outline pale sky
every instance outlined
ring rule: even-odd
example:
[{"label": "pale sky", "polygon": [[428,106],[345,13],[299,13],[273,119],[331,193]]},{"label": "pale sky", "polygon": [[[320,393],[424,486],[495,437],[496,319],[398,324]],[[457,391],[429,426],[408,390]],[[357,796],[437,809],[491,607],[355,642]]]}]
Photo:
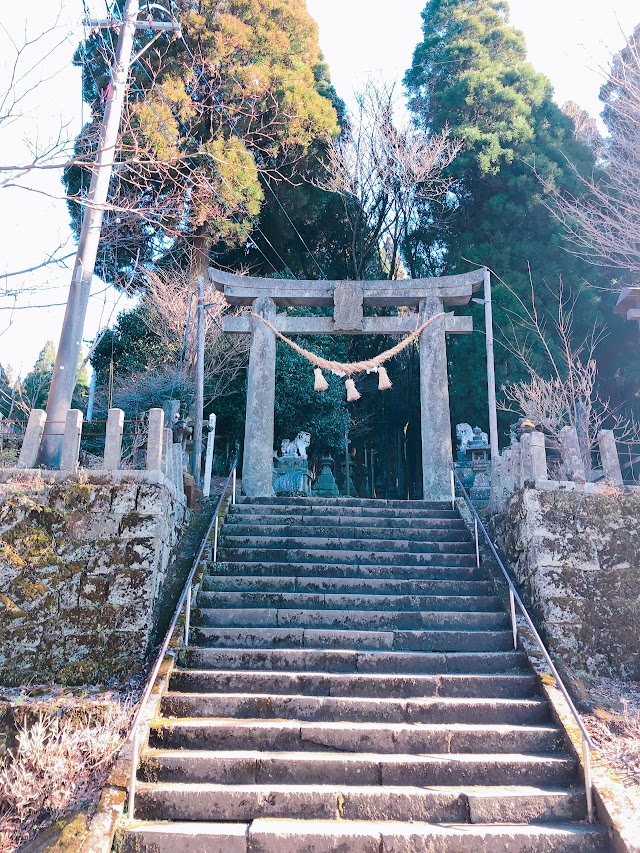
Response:
[{"label": "pale sky", "polygon": [[[3,188],[0,195],[0,362],[26,374],[47,339],[58,341],[71,270],[51,268],[18,278],[4,278],[5,272],[29,268],[52,252],[59,244],[66,244],[64,254],[75,250],[58,171],[40,173],[27,184],[31,189]],[[511,0],[511,22],[525,32],[530,62],[550,77],[560,104],[573,99],[596,117],[601,109],[597,95],[603,78],[601,70],[640,21],[640,8],[636,0],[606,0],[605,4],[578,0]],[[57,29],[28,50],[23,69],[36,65],[45,80],[21,106],[22,116],[11,125],[0,124],[0,166],[29,161],[29,143],[45,144],[66,124],[73,137],[83,125],[79,71],[69,64],[81,35],[82,0],[30,0],[26,3],[3,3],[0,22],[18,44],[24,42],[24,31],[32,38],[55,22],[55,9],[62,7]],[[393,3],[377,4],[371,0],[306,0],[309,11],[319,24],[321,45],[339,95],[348,102],[370,76],[400,82],[421,36],[420,15],[426,0],[397,0]],[[87,342],[126,304],[121,296],[96,282],[84,335]],[[8,78],[11,53],[6,34],[0,28],[0,100]],[[91,13],[104,16],[105,0],[86,0]],[[15,299],[3,294],[23,284],[34,290]],[[38,61],[51,50],[50,55],[41,66]]]}]

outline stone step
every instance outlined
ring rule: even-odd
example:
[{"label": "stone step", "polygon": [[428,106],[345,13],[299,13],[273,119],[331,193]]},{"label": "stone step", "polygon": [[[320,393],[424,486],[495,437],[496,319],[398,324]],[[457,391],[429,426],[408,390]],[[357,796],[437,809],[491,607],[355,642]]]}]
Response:
[{"label": "stone step", "polygon": [[[300,578],[327,578],[332,581],[338,579],[374,581],[378,580],[415,581],[478,581],[487,583],[486,570],[476,567],[475,558],[455,555],[456,564],[443,565],[442,561],[428,559],[420,564],[409,565],[404,561],[395,565],[378,562],[355,561],[342,563],[324,562],[315,562],[311,559],[304,562],[287,561],[287,552],[281,552],[280,559],[262,560],[252,558],[256,555],[250,552],[250,558],[246,560],[226,559],[220,550],[218,562],[212,565],[210,571],[217,576],[226,575],[269,577],[293,576]],[[206,588],[207,580],[205,575],[204,583]]]},{"label": "stone step", "polygon": [[247,608],[219,607],[205,608],[199,607],[194,612],[194,625],[211,627],[266,628],[298,628],[379,631],[407,631],[453,630],[459,628],[469,631],[493,631],[509,627],[510,622],[508,614],[501,612],[439,611],[366,610],[360,611],[344,608],[334,610],[326,609],[283,609],[251,607]]},{"label": "stone step", "polygon": [[500,853],[606,853],[610,848],[606,833],[601,827],[575,824],[509,825],[491,824],[487,825],[411,823],[405,822],[284,820],[259,818],[250,823],[225,823],[164,822],[140,824],[133,821],[121,838],[121,853]]},{"label": "stone step", "polygon": [[267,524],[241,523],[224,524],[224,541],[230,536],[237,537],[267,537],[271,539],[291,538],[318,539],[361,540],[375,540],[417,542],[469,542],[470,534],[463,524],[452,527],[445,527],[418,529],[388,526],[385,522],[368,527],[356,525],[321,526],[310,524],[308,520],[284,525]]},{"label": "stone step", "polygon": [[362,611],[416,612],[425,614],[430,612],[503,613],[502,601],[496,596],[488,595],[473,596],[465,595],[410,595],[377,593],[373,594],[343,593],[313,593],[297,591],[290,593],[264,591],[260,592],[214,592],[204,591],[199,593],[197,600],[198,607],[202,610],[210,608],[249,609],[302,610],[312,610],[324,608],[328,611]]},{"label": "stone step", "polygon": [[290,719],[309,721],[404,723],[515,724],[531,725],[549,722],[549,709],[546,701],[536,697],[523,699],[438,697],[432,698],[363,698],[298,695],[274,695],[270,693],[185,693],[169,692],[161,699],[161,711],[164,717],[184,718]]},{"label": "stone step", "polygon": [[534,674],[450,675],[402,675],[351,673],[295,672],[267,672],[259,670],[238,671],[233,669],[205,670],[191,670],[175,669],[171,675],[170,690],[175,692],[218,693],[256,693],[285,695],[290,694],[320,696],[385,698],[438,697],[529,698],[537,694],[537,683]]},{"label": "stone step", "polygon": [[316,513],[301,510],[297,513],[245,513],[232,511],[226,516],[225,523],[231,526],[249,526],[262,529],[285,525],[299,527],[310,525],[330,528],[355,527],[365,528],[383,527],[395,530],[428,531],[435,530],[467,530],[465,523],[456,513],[451,513],[451,517],[443,517],[429,515],[408,517],[401,513],[393,515],[385,514],[367,515]]},{"label": "stone step", "polygon": [[[336,629],[200,627],[196,626],[192,628],[192,640],[205,649],[267,650],[271,649],[319,651],[334,650],[373,652],[377,651],[414,652],[468,652],[472,653],[510,651],[513,645],[510,631],[457,631],[453,630],[393,631],[348,631]],[[360,657],[359,665],[375,665],[380,659]],[[482,672],[484,666],[475,664]]]},{"label": "stone step", "polygon": [[[332,574],[336,574],[336,567],[341,564],[346,564],[345,571],[351,574],[362,566],[394,567],[436,567],[446,570],[452,567],[476,568],[476,560],[475,553],[455,553],[451,551],[415,552],[403,551],[356,549],[330,549],[318,546],[311,548],[231,547],[227,544],[219,548],[218,557],[221,562],[238,563],[257,562],[261,565],[275,563],[330,565]],[[486,579],[486,571],[477,569],[474,576],[480,579]],[[319,573],[314,569],[314,574]]]},{"label": "stone step", "polygon": [[515,673],[530,672],[524,652],[512,650],[499,652],[461,652],[443,653],[376,651],[321,649],[292,649],[220,648],[201,648],[192,646],[180,652],[179,658],[182,665],[195,669],[220,669],[281,671],[321,671],[335,673],[344,672],[348,673],[361,672],[393,674],[397,673],[436,674],[474,674]]},{"label": "stone step", "polygon": [[435,754],[496,753],[551,753],[563,750],[563,738],[560,730],[552,725],[460,724],[446,724],[436,723],[427,725],[338,722],[302,722],[294,720],[230,719],[173,719],[161,718],[155,721],[150,733],[149,744],[152,748],[193,750],[202,749],[286,751],[290,752],[311,751],[372,752],[394,754],[398,752],[406,754],[427,753]]},{"label": "stone step", "polygon": [[378,631],[298,628],[220,627],[192,626],[192,638],[198,645],[225,648],[250,648],[259,649],[284,647],[288,648],[408,651],[476,652],[507,651],[514,647],[511,630],[480,631],[450,630],[412,630]]},{"label": "stone step", "polygon": [[358,507],[364,509],[394,509],[403,512],[413,510],[434,510],[451,509],[450,501],[410,500],[388,499],[372,499],[352,497],[327,498],[305,497],[243,497],[236,506],[242,510],[249,506],[297,507],[306,507],[315,508],[328,507],[334,509],[338,509]]},{"label": "stone step", "polygon": [[454,541],[438,541],[432,536],[429,541],[419,541],[410,539],[360,538],[345,535],[327,537],[307,535],[304,530],[294,531],[281,536],[261,535],[254,533],[247,535],[239,535],[229,532],[230,528],[224,528],[221,540],[222,547],[226,549],[246,549],[250,548],[272,550],[321,549],[325,551],[342,551],[346,549],[350,552],[382,552],[394,554],[475,554],[475,547],[467,535],[455,534]]},{"label": "stone step", "polygon": [[484,785],[489,779],[492,785],[570,786],[575,782],[576,770],[574,761],[566,757],[509,754],[419,755],[360,753],[222,751],[147,749],[142,757],[139,772],[140,780],[158,783],[182,782],[238,785],[259,784],[371,786],[393,786]]},{"label": "stone step", "polygon": [[[349,595],[450,596],[457,597],[470,596],[478,600],[482,597],[492,598],[494,587],[490,581],[464,580],[408,580],[389,578],[372,579],[368,578],[313,577],[286,575],[243,575],[237,576],[209,573],[203,578],[201,597],[208,592],[237,593],[249,593],[253,595],[269,595],[273,593],[294,593],[299,597],[304,594]],[[203,603],[209,600],[202,598]]]},{"label": "stone step", "polygon": [[329,785],[306,786],[300,785],[239,785],[139,783],[136,804],[136,816],[145,820],[206,821],[215,813],[223,821],[248,821],[261,818],[320,820],[423,821],[450,823],[483,822],[494,823],[572,821],[585,819],[585,792],[578,789],[561,789],[521,786],[516,788],[491,786],[482,788],[441,786],[428,789],[409,786],[377,787],[369,786],[337,788]]}]

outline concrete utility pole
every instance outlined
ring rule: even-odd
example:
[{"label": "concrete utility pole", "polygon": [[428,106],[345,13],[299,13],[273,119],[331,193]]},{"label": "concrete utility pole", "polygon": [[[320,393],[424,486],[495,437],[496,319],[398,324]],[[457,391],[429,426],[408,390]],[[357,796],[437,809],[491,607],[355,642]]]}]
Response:
[{"label": "concrete utility pole", "polygon": [[205,326],[204,281],[202,274],[198,279],[197,326],[197,347],[194,409],[195,407],[193,443],[191,461],[191,472],[197,487],[201,487],[202,479],[201,465],[202,460],[203,415],[204,399],[204,360]]},{"label": "concrete utility pole", "polygon": [[113,20],[89,22],[91,26],[104,27],[119,26],[119,34],[100,134],[98,148],[82,223],[77,252],[47,405],[47,419],[38,462],[48,468],[59,468],[66,414],[69,409],[75,385],[84,327],[104,213],[117,145],[119,128],[126,92],[134,38],[137,29],[153,30],[158,33],[170,30],[180,30],[177,22],[138,21],[140,0],[126,0],[122,20],[118,22]]}]

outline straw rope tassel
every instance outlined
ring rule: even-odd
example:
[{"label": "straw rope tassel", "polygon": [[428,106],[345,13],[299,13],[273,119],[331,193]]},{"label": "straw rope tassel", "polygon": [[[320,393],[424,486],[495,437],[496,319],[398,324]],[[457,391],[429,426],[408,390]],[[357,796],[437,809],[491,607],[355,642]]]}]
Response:
[{"label": "straw rope tassel", "polygon": [[357,390],[353,379],[349,378],[345,382],[346,388],[346,397],[348,402],[353,402],[358,400],[361,396]]},{"label": "straw rope tassel", "polygon": [[392,387],[392,383],[389,377],[385,367],[381,365],[378,369],[378,390],[387,390]]},{"label": "straw rope tassel", "polygon": [[314,390],[320,392],[326,391],[329,387],[329,384],[324,376],[320,367],[316,367],[314,370]]}]

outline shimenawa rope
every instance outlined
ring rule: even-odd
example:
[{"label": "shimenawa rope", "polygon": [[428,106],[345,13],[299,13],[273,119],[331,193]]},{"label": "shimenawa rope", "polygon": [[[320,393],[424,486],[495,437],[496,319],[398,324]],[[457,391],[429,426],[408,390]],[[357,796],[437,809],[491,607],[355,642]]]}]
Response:
[{"label": "shimenawa rope", "polygon": [[351,375],[363,372],[378,372],[379,378],[379,389],[384,390],[393,386],[382,363],[396,355],[412,343],[430,323],[445,315],[444,311],[429,318],[400,342],[393,347],[370,359],[349,363],[344,363],[327,359],[300,346],[283,334],[262,316],[252,312],[251,316],[259,320],[279,338],[315,366],[315,390],[324,391],[329,387],[322,372],[323,369],[328,370],[340,377],[346,376],[347,401],[359,400],[360,396]]}]

